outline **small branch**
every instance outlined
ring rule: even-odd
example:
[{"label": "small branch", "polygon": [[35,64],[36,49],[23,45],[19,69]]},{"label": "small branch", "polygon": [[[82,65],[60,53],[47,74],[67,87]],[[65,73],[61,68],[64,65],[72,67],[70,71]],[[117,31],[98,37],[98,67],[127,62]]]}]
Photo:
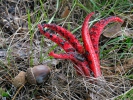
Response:
[{"label": "small branch", "polygon": [[21,85],[13,97],[12,100],[16,100],[15,99],[17,95],[24,86],[25,85]]}]

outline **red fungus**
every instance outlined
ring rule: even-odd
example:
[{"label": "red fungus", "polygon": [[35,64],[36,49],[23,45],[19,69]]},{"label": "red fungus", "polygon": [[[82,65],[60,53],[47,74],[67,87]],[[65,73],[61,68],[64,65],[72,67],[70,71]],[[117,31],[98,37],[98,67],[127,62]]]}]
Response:
[{"label": "red fungus", "polygon": [[[94,75],[94,77],[100,77],[101,75],[100,65],[99,56],[99,52],[98,45],[100,34],[101,34],[103,29],[108,23],[113,22],[123,22],[120,18],[116,17],[115,16],[111,17],[101,20],[93,25],[89,30],[88,25],[88,23],[91,17],[94,13],[90,13],[85,19],[83,23],[82,29],[82,33],[83,45],[85,46],[82,46],[78,40],[72,33],[60,26],[58,26],[54,24],[42,24],[44,25],[39,24],[38,27],[40,31],[42,34],[56,43],[64,49],[66,53],[61,54],[57,54],[53,52],[53,51],[49,53],[49,55],[55,57],[53,58],[64,59],[69,59],[75,64],[74,66],[76,70],[79,75],[83,75],[89,77],[90,75],[90,71],[92,71]],[[42,29],[46,28],[46,27],[56,32],[61,35],[61,36],[65,38],[63,39],[54,34],[50,34],[50,33]]]}]

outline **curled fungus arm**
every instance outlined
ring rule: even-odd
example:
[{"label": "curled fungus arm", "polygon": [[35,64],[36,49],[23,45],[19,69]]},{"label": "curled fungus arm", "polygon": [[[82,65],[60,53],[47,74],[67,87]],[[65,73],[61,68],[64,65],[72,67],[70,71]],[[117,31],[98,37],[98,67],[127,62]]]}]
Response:
[{"label": "curled fungus arm", "polygon": [[118,17],[114,16],[112,16],[101,20],[98,22],[97,22],[90,28],[88,36],[90,34],[91,41],[92,41],[95,52],[98,58],[99,58],[99,45],[98,47],[99,43],[99,39],[101,34],[103,30],[106,25],[112,22],[121,22],[122,24],[123,20]]}]

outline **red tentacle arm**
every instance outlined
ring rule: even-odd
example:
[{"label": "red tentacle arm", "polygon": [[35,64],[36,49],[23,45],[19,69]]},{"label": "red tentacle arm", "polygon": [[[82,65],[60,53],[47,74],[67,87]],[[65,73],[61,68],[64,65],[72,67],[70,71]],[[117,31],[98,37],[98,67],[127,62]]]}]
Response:
[{"label": "red tentacle arm", "polygon": [[52,51],[52,52],[49,53],[49,56],[53,56],[54,58],[61,59],[69,59],[73,60],[74,58],[72,54],[71,55],[69,54],[63,53],[65,54],[57,54]]},{"label": "red tentacle arm", "polygon": [[73,34],[69,31],[60,26],[53,24],[44,24],[43,27],[45,28],[46,27],[50,29],[55,31],[67,40],[76,50],[78,52],[82,54],[84,53],[84,50],[82,46]]},{"label": "red tentacle arm", "polygon": [[95,77],[100,77],[101,75],[100,65],[99,60],[97,57],[94,49],[93,46],[89,33],[88,28],[88,22],[90,19],[90,17],[95,13],[91,13],[85,18],[82,28],[82,37],[84,45],[85,51],[87,53],[85,53],[89,64],[91,69],[93,72]]},{"label": "red tentacle arm", "polygon": [[55,54],[54,52],[50,52],[49,55],[55,58],[60,59],[68,59],[72,61],[73,63],[74,61],[74,64],[78,65],[74,67],[76,68],[78,75],[80,72],[80,76],[82,72],[82,75],[84,75],[88,77],[90,76],[89,68],[88,63],[85,59],[83,61],[79,61],[76,56],[77,56],[77,53],[71,52],[67,54]]},{"label": "red tentacle arm", "polygon": [[47,33],[49,32],[44,31],[42,25],[39,24],[38,26],[40,33],[47,37],[47,38],[51,40],[63,48],[66,52],[75,51],[75,50],[71,45],[69,42],[65,41],[53,34]]},{"label": "red tentacle arm", "polygon": [[96,22],[92,27],[91,29],[90,27],[89,34],[90,32],[90,37],[93,44],[93,46],[95,50],[97,56],[99,59],[99,45],[98,47],[99,43],[99,39],[102,32],[104,28],[108,23],[113,22],[123,22],[123,20],[118,17],[112,16],[113,17],[109,17],[99,21],[100,22]]}]

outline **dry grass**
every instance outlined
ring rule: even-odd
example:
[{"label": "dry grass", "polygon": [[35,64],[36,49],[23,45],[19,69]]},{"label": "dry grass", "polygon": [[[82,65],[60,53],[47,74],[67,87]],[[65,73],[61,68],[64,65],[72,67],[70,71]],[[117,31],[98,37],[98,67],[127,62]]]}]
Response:
[{"label": "dry grass", "polygon": [[[75,1],[68,1],[62,0],[58,2],[54,0],[45,0],[44,2],[40,2],[40,0],[34,0],[34,6],[32,1],[28,0],[1,0],[0,3],[0,43],[0,87],[4,92],[8,94],[8,96],[3,97],[0,93],[0,98],[10,100],[71,100],[90,100],[90,97],[96,100],[103,100],[115,97],[129,90],[132,86],[132,82],[133,81],[123,76],[127,73],[132,73],[132,64],[126,64],[130,62],[125,59],[132,57],[132,46],[130,46],[130,51],[127,51],[127,49],[120,48],[119,53],[116,47],[111,51],[111,47],[115,44],[109,44],[107,48],[109,48],[110,50],[104,53],[104,50],[102,50],[103,54],[101,61],[103,76],[106,80],[100,79],[97,83],[93,77],[88,79],[78,76],[75,71],[73,67],[73,62],[51,59],[47,55],[49,51],[54,49],[58,52],[64,52],[52,42],[48,39],[43,37],[39,32],[37,28],[37,24],[44,22],[51,23],[55,23],[64,27],[76,33],[73,33],[79,38],[81,38],[80,29],[82,23],[84,18],[89,12],[95,10],[91,8],[95,5],[91,5],[92,2],[89,2],[87,5],[85,0],[81,0],[82,2],[74,0]],[[27,83],[23,86],[19,88],[15,88],[12,84],[12,79],[21,71],[26,71],[28,67],[33,67],[34,65],[47,64],[51,67],[51,74],[47,82],[39,85],[30,85]],[[68,7],[67,12],[69,12],[68,16],[64,15],[67,18],[60,18],[66,6]],[[125,57],[120,58],[121,55],[120,50],[128,53]],[[107,7],[102,7],[106,14],[110,2],[111,1],[107,2]],[[116,10],[116,14],[124,18],[123,15],[126,13],[118,13]],[[99,10],[96,15],[97,19],[100,13],[103,13],[103,11],[99,12]],[[90,5],[90,8],[85,8],[87,7],[80,5],[82,4],[87,6]],[[108,41],[102,40],[101,47],[103,43]],[[127,20],[126,25],[130,23]]]}]

